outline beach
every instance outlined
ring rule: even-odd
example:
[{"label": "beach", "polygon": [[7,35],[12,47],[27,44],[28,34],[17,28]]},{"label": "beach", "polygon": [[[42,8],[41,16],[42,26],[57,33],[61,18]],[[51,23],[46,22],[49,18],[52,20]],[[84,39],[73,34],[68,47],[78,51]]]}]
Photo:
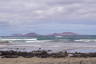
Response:
[{"label": "beach", "polygon": [[25,58],[19,57],[21,58],[6,58],[0,59],[0,64],[96,64],[96,58],[34,58],[36,57],[32,58]]},{"label": "beach", "polygon": [[[4,44],[1,43],[0,46],[0,51],[4,51],[7,52],[7,53],[9,57],[9,58],[7,57],[6,59],[6,54],[2,56],[4,57],[0,58],[0,64],[96,64],[96,56],[94,55],[96,51],[96,42],[83,42],[67,41],[54,41],[50,40],[52,41],[42,41],[26,42],[20,42],[22,41],[18,42],[19,41],[15,42],[9,42],[7,45],[6,43]],[[36,56],[35,52],[39,50],[40,52],[44,50],[46,51],[49,50],[54,53],[55,51],[56,53],[57,51],[56,55],[54,54],[49,55],[46,53],[44,53],[46,57],[47,55],[49,56],[44,58],[43,56],[42,58],[38,57],[38,53]],[[28,55],[31,53],[27,53],[29,54],[23,56],[24,55],[20,55],[18,52],[18,54],[14,54],[14,52],[15,51],[21,51],[20,53],[25,51],[26,52],[30,52],[35,51],[34,55],[33,53],[34,57],[32,56],[33,57],[28,57],[31,55]],[[60,54],[60,53],[59,54],[61,55],[59,58],[57,54],[59,53],[58,52],[59,52],[63,52],[65,51],[69,52],[69,55],[65,57],[65,54],[64,57],[60,57],[62,56],[63,53]],[[73,57],[69,57],[70,55],[70,53],[74,53],[73,56],[75,53],[76,52],[81,52],[81,55],[77,53],[78,54],[76,57],[76,55]],[[84,53],[89,53],[87,54],[83,54],[83,55],[87,55],[86,56],[82,56],[82,55],[82,51]],[[93,56],[89,56],[91,55],[90,52],[93,53]],[[15,58],[10,57],[13,55],[9,55],[12,54],[14,55],[12,56]],[[42,56],[42,53],[39,55]],[[13,49],[14,51],[13,50],[13,54],[12,51]],[[17,58],[14,57],[17,56]],[[26,54],[25,52],[24,54]]]}]

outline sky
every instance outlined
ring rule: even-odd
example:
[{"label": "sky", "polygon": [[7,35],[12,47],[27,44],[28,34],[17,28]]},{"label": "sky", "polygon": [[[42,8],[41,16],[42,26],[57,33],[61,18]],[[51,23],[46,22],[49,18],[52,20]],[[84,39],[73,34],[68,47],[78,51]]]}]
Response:
[{"label": "sky", "polygon": [[0,35],[8,35],[18,33],[22,33],[35,32],[41,34],[45,34],[66,32],[74,32],[80,34],[96,35],[96,29],[95,31],[96,27],[96,0],[0,0]]}]

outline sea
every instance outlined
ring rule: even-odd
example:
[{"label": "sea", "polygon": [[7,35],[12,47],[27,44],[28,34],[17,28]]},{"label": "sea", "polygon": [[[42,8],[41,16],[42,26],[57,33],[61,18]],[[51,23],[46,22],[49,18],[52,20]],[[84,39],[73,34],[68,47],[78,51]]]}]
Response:
[{"label": "sea", "polygon": [[[96,36],[94,35],[79,35],[77,36],[62,36],[64,37],[60,36],[54,36],[56,37],[50,36],[51,37],[47,36],[32,37],[18,37],[14,36],[16,37],[10,36],[12,37],[8,36],[1,36],[0,39],[1,42],[0,43],[1,43],[0,46],[0,51],[5,51],[12,50],[16,51],[29,52],[36,50],[46,50],[46,51],[50,50],[50,52],[55,52],[66,51],[72,53],[78,52],[87,53],[92,53],[96,52]],[[6,44],[1,44],[3,43],[4,43]],[[5,42],[8,41],[7,43]]]}]

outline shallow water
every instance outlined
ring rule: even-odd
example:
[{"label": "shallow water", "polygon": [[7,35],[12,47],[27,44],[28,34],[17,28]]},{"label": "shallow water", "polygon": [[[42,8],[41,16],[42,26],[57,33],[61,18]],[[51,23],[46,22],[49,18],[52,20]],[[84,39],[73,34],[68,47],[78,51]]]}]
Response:
[{"label": "shallow water", "polygon": [[10,45],[0,46],[0,50],[12,50],[21,51],[25,51],[29,52],[35,50],[39,50],[41,47],[41,50],[52,50],[52,52],[65,51],[67,50],[69,52],[82,52],[86,53],[91,52],[96,52],[96,42],[70,42],[72,41],[66,42],[58,42],[48,41],[44,41],[30,42],[23,42],[25,41],[21,42],[22,41],[18,42],[20,41],[16,42],[11,42],[11,44]]}]

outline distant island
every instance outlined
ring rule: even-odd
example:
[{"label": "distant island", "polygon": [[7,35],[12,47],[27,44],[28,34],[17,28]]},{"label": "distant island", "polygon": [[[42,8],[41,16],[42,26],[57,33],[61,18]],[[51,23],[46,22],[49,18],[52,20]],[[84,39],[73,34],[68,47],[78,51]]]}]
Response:
[{"label": "distant island", "polygon": [[59,33],[55,33],[43,35],[32,32],[32,33],[19,34],[13,34],[10,36],[20,36],[31,37],[44,36],[59,36],[72,35],[79,35],[77,33],[71,32],[67,32]]}]

